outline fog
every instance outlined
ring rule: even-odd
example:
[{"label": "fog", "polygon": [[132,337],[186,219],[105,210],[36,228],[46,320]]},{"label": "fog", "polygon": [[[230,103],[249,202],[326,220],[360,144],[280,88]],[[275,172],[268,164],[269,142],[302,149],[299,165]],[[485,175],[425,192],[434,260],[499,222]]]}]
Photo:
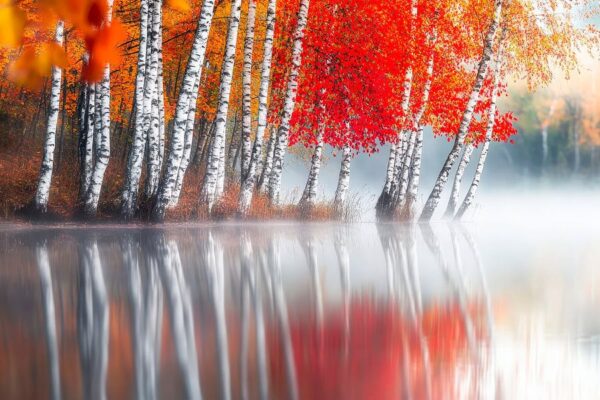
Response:
[{"label": "fog", "polygon": [[[524,224],[528,225],[564,223],[593,227],[595,221],[600,221],[600,174],[575,175],[556,177],[534,173],[526,166],[517,163],[512,154],[516,145],[493,143],[488,157],[476,203],[469,214],[465,216],[465,221],[483,223],[487,222]],[[363,212],[362,222],[375,221],[374,206],[384,184],[389,147],[385,146],[374,155],[360,154],[352,160],[350,190],[360,198]],[[431,132],[425,133],[420,193],[420,206],[426,200],[452,144],[444,138],[433,138]],[[290,198],[298,199],[305,184],[309,167],[307,162],[290,153],[284,172],[283,191]],[[320,178],[319,198],[323,201],[332,200],[337,183],[340,158],[334,156],[332,150],[328,149]],[[463,181],[461,196],[465,194],[471,181],[479,154],[478,148],[473,155]],[[453,177],[452,173],[444,196],[438,207],[437,219],[441,218],[446,206]]]}]

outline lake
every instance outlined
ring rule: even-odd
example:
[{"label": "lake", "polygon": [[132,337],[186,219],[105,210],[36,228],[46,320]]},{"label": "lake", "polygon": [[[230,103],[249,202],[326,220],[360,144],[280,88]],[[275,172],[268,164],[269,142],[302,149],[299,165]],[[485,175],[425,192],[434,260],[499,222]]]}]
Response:
[{"label": "lake", "polygon": [[220,399],[594,399],[600,397],[600,274],[598,270],[600,229],[592,221],[561,224],[495,221],[487,219],[482,223],[414,225],[365,223],[349,224],[302,224],[298,223],[140,226],[50,226],[0,225],[0,399],[129,399]]}]

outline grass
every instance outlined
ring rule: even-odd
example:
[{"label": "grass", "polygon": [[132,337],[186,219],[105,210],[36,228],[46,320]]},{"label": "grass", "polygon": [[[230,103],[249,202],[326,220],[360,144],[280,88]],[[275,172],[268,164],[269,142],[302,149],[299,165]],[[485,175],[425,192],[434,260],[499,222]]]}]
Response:
[{"label": "grass", "polygon": [[[41,159],[41,143],[25,143],[17,147],[14,141],[0,148],[0,218],[5,220],[22,219],[30,220],[35,218],[25,213],[35,194]],[[339,210],[330,201],[319,201],[308,209],[298,207],[294,200],[297,196],[292,192],[283,199],[281,206],[272,206],[265,195],[258,193],[254,195],[249,212],[245,219],[253,221],[273,220],[324,221],[340,220],[350,222],[359,220],[363,210],[360,195],[352,195],[346,205]],[[238,219],[237,205],[239,196],[239,184],[231,182],[227,185],[224,194],[209,216],[204,205],[198,201],[203,175],[203,169],[190,167],[186,175],[179,203],[176,207],[167,211],[165,220],[169,222],[202,221],[214,220],[218,221]],[[54,169],[47,214],[43,219],[66,222],[79,219],[78,188],[79,183],[76,160],[72,156],[64,158],[60,167]],[[112,157],[106,172],[98,209],[97,221],[112,221],[119,220],[120,195],[123,182],[124,164],[116,157]],[[141,203],[138,221],[146,221],[149,214],[150,205]],[[143,192],[143,175],[139,191]]]}]

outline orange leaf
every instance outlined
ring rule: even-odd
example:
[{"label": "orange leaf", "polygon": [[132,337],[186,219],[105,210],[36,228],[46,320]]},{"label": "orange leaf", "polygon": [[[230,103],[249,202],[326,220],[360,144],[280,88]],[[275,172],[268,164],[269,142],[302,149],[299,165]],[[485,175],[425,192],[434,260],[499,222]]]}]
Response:
[{"label": "orange leaf", "polygon": [[26,18],[24,12],[18,8],[12,5],[10,5],[8,1],[2,0],[0,3],[0,46],[4,46],[14,48],[20,45],[23,34]]},{"label": "orange leaf", "polygon": [[178,11],[184,12],[188,12],[191,8],[189,2],[186,0],[168,0],[167,5],[171,8]]}]

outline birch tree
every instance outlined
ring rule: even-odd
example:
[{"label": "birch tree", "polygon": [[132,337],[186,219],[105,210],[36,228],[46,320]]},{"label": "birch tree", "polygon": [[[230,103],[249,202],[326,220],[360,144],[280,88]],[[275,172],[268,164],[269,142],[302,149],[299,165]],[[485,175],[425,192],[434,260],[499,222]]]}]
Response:
[{"label": "birch tree", "polygon": [[150,5],[151,22],[149,26],[149,47],[147,47],[147,56],[148,64],[146,74],[147,72],[144,89],[144,128],[147,133],[147,171],[145,185],[145,197],[148,199],[155,195],[159,182],[161,166],[160,161],[160,134],[161,130],[159,127],[160,118],[158,93],[159,71],[159,55],[162,44],[160,40],[162,27],[162,0],[155,0]]},{"label": "birch tree", "polygon": [[178,98],[173,125],[173,131],[171,135],[169,153],[165,171],[161,180],[155,205],[153,211],[153,219],[162,221],[167,206],[177,202],[183,181],[183,177],[189,163],[191,148],[196,105],[209,34],[214,14],[215,0],[205,0],[199,18],[189,59],[184,76]]},{"label": "birch tree", "polygon": [[224,169],[225,141],[226,125],[234,64],[241,10],[241,0],[232,0],[231,5],[231,11],[226,43],[226,48],[223,61],[223,67],[221,73],[220,85],[214,138],[211,148],[211,153],[207,163],[206,173],[201,195],[201,201],[207,206],[209,213],[222,194],[224,177]]},{"label": "birch tree", "polygon": [[268,193],[268,184],[272,168],[273,162],[273,158],[277,140],[277,132],[273,126],[270,130],[269,140],[267,145],[266,154],[265,154],[259,181],[258,182],[258,191],[261,193]]},{"label": "birch tree", "polygon": [[[394,142],[390,145],[390,154],[388,158],[386,173],[386,180],[381,194],[376,205],[376,215],[380,218],[389,217],[391,206],[391,202],[394,191],[397,184],[396,179],[397,175],[396,171],[400,166],[402,158],[402,153],[401,148],[404,131],[400,130],[398,137],[398,141]],[[401,104],[402,118],[405,119],[409,107],[412,88],[413,76],[413,68],[409,64],[405,73],[403,84],[403,95]],[[417,0],[411,0],[411,19],[410,26],[412,31],[415,25],[416,19],[418,15]]]},{"label": "birch tree", "polygon": [[[425,82],[420,102],[420,106],[413,117],[412,127],[409,134],[410,138],[404,155],[401,162],[401,167],[396,178],[398,189],[394,196],[392,205],[394,212],[403,206],[410,183],[410,178],[414,170],[413,162],[416,154],[419,153],[419,158],[422,151],[422,136],[419,141],[419,132],[422,135],[422,131],[419,127],[422,119],[428,107],[429,99],[433,78],[435,59],[435,47],[437,40],[437,29],[434,28],[432,33],[429,36],[430,53],[428,57],[426,73],[425,74]],[[421,148],[417,149],[418,145]]]},{"label": "birch tree", "polygon": [[276,139],[271,170],[268,185],[268,193],[269,199],[272,204],[278,204],[280,191],[283,160],[288,146],[289,138],[290,122],[295,106],[298,89],[298,80],[302,59],[303,43],[304,35],[307,23],[310,0],[301,0],[294,36],[292,55],[292,63],[288,79],[283,109],[281,116],[281,120]]},{"label": "birch tree", "polygon": [[242,136],[241,159],[241,180],[244,181],[247,175],[251,158],[251,151],[252,144],[251,140],[252,126],[252,72],[253,60],[254,38],[257,0],[249,0],[247,17],[245,43],[244,44],[244,56],[242,80]]},{"label": "birch tree", "polygon": [[[50,101],[44,145],[42,162],[38,182],[37,188],[33,203],[33,207],[36,212],[46,213],[47,209],[54,165],[54,153],[56,141],[56,133],[59,111],[62,71],[57,65],[52,68],[52,78]],[[55,37],[55,41],[59,46],[63,46],[64,36],[64,23],[60,21],[56,24]]]},{"label": "birch tree", "polygon": [[[85,197],[84,214],[90,218],[96,215],[99,200],[105,172],[110,158],[110,129],[111,125],[110,110],[110,65],[105,65],[102,81],[96,85],[94,117],[95,119],[94,133],[95,157],[93,169],[89,186]],[[112,8],[113,0],[106,2],[109,9],[106,23],[110,25],[112,18]]]},{"label": "birch tree", "polygon": [[307,210],[313,207],[316,201],[318,182],[321,166],[324,142],[323,141],[324,128],[322,125],[318,127],[315,150],[311,159],[311,165],[306,185],[300,200],[299,203],[300,208]]},{"label": "birch tree", "polygon": [[[79,184],[78,203],[83,203],[85,195],[89,186],[91,178],[93,150],[93,136],[88,135],[90,131],[89,124],[89,103],[90,85],[82,82],[80,85],[80,92],[78,98],[78,150],[79,172]],[[87,61],[87,55],[81,60],[85,64]],[[91,132],[93,132],[93,125],[92,128]]]},{"label": "birch tree", "polygon": [[452,218],[456,210],[457,204],[459,200],[461,184],[465,171],[470,161],[474,148],[473,143],[468,143],[464,149],[463,154],[459,163],[455,176],[453,184],[451,193],[449,199],[447,208],[444,215],[447,218]]},{"label": "birch tree", "polygon": [[503,61],[505,34],[506,30],[503,33],[496,58],[492,96],[488,112],[488,120],[486,128],[485,139],[480,155],[473,179],[466,195],[455,216],[456,219],[461,219],[465,213],[474,202],[484,168],[492,138],[496,120],[497,102],[500,79],[501,67]]},{"label": "birch tree", "polygon": [[479,64],[473,87],[466,107],[463,114],[458,132],[453,146],[439,174],[433,189],[424,207],[420,217],[420,221],[429,221],[433,215],[441,198],[441,194],[447,182],[450,171],[463,147],[465,138],[469,129],[472,119],[475,107],[479,99],[479,94],[483,84],[493,52],[493,45],[501,18],[503,0],[495,0],[494,7],[493,17],[484,41],[483,54]]},{"label": "birch tree", "polygon": [[[275,29],[277,0],[269,0],[267,12],[266,28],[259,94],[258,122],[255,140],[250,157],[249,163],[245,177],[242,173],[242,186],[238,206],[238,210],[243,216],[248,212],[252,199],[253,193],[256,183],[259,166],[262,156],[262,149],[264,134],[267,127],[268,101],[272,60],[273,54],[273,45]],[[269,143],[271,147],[267,149],[267,159],[264,166],[270,170],[270,160],[272,160],[270,149],[273,148],[272,142],[274,142],[275,137],[272,133]]]},{"label": "birch tree", "polygon": [[347,143],[343,148],[342,158],[341,160],[340,169],[337,186],[334,199],[334,207],[336,211],[339,215],[343,211],[347,203],[347,194],[349,189],[350,177],[350,167],[352,155],[352,149]]},{"label": "birch tree", "polygon": [[149,6],[148,2],[153,0],[141,0],[140,5],[140,34],[135,87],[135,106],[136,110],[135,119],[135,128],[134,135],[130,149],[129,154],[122,197],[121,214],[126,219],[132,218],[136,210],[137,204],[137,199],[145,148],[146,137],[146,133],[143,127],[144,115],[144,88],[146,73],[146,54],[148,38],[148,18]]}]

